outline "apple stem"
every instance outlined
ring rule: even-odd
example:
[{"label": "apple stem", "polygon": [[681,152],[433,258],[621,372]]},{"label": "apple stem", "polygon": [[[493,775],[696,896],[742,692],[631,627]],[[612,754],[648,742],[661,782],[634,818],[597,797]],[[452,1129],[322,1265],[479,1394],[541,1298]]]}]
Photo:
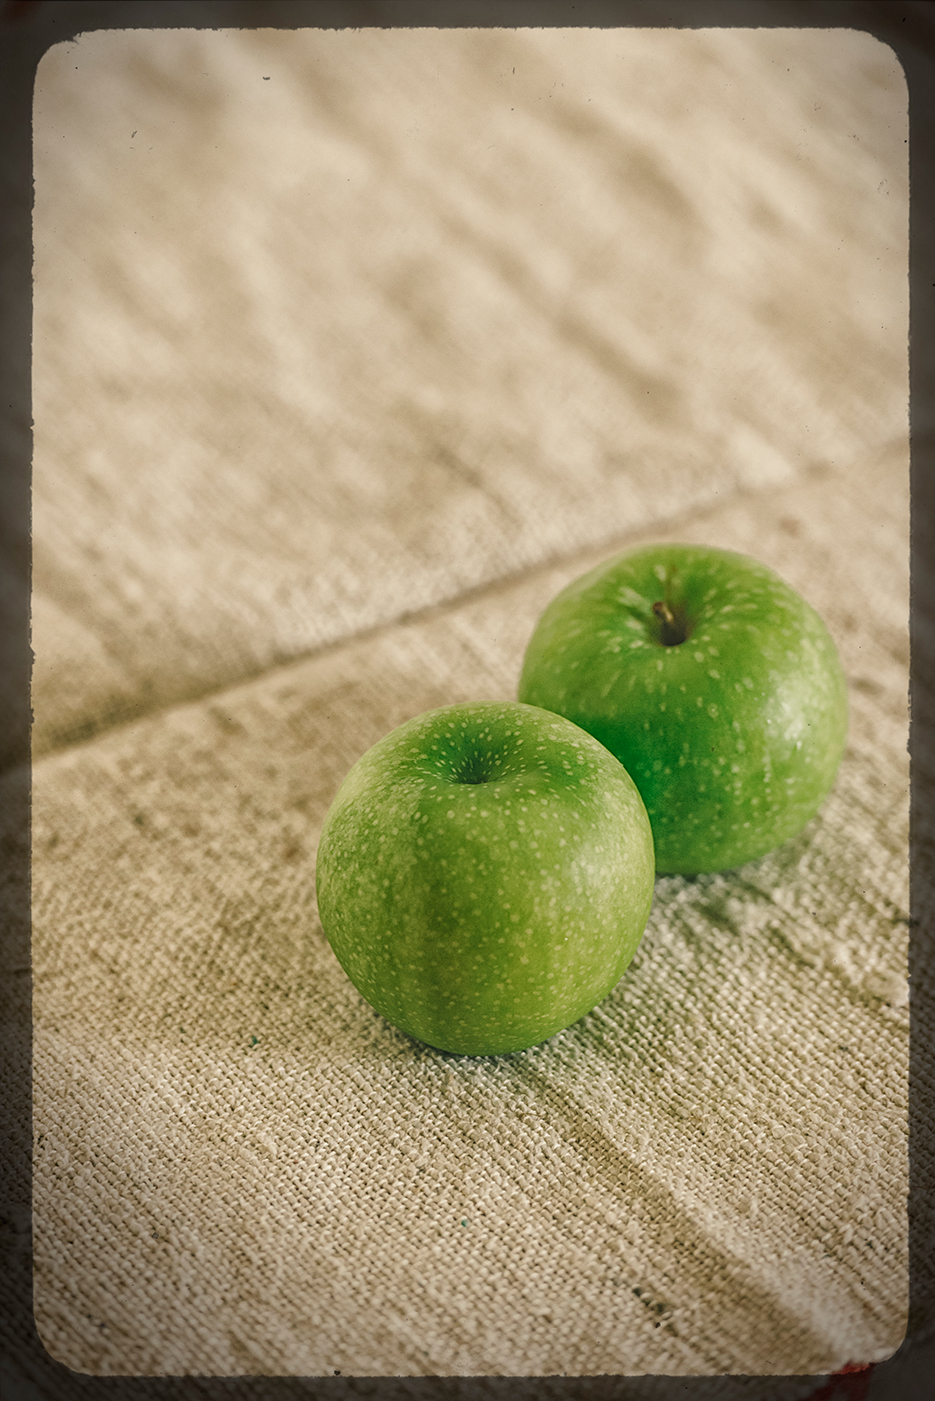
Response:
[{"label": "apple stem", "polygon": [[660,639],[663,645],[668,646],[678,645],[684,641],[687,635],[686,630],[671,608],[667,600],[658,600],[652,604],[652,612],[660,620],[661,626]]}]

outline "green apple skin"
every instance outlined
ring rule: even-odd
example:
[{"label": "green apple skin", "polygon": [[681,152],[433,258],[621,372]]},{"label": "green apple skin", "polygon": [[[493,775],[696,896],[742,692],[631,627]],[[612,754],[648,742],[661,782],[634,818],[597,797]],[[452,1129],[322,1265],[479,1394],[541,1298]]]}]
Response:
[{"label": "green apple skin", "polygon": [[320,922],[338,960],[361,995],[396,1028],[440,1050],[478,1056],[518,1051],[539,1043],[590,1011],[618,981],[637,949],[651,909],[655,871],[651,827],[633,780],[607,749],[563,717],[515,702],[452,705],[419,715],[380,740],[353,765],[328,811],[319,843],[316,878]]},{"label": "green apple skin", "polygon": [[739,553],[708,547],[666,544],[633,549],[598,566],[566,587],[543,612],[525,654],[518,694],[521,701],[563,714],[597,738],[620,760],[638,786],[651,820],[658,872],[692,874],[732,868],[763,855],[797,832],[814,816],[833,784],[845,746],[848,718],[846,683],[835,644],[818,614],[770,568]]}]

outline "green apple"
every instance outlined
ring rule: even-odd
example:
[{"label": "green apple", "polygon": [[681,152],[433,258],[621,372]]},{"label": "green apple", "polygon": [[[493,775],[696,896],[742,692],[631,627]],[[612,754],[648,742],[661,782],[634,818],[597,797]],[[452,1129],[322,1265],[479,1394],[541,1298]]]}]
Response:
[{"label": "green apple", "polygon": [[768,567],[739,553],[699,546],[667,544],[633,549],[598,566],[566,587],[543,612],[526,651],[519,688],[519,700],[563,714],[597,738],[620,760],[639,788],[652,824],[658,872],[690,874],[725,869],[759,857],[799,831],[816,812],[833,785],[848,731],[846,684],[835,644],[816,611]]},{"label": "green apple", "polygon": [[617,982],[639,945],[652,903],[654,864],[651,828],[637,789],[619,762],[584,731],[553,713],[514,702],[458,704],[420,714],[379,741],[353,765],[327,813],[318,849],[316,880],[320,921],[336,957],[360,993],[395,1027],[439,1049],[471,1055],[499,1054],[534,1046],[591,1010]]}]

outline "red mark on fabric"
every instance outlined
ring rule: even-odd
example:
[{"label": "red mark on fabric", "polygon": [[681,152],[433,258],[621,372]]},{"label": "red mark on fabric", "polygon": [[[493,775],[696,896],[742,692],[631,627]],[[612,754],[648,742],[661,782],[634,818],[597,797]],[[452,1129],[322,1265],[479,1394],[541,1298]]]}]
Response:
[{"label": "red mark on fabric", "polygon": [[875,1364],[848,1363],[829,1377],[828,1381],[807,1397],[804,1401],[865,1401]]}]

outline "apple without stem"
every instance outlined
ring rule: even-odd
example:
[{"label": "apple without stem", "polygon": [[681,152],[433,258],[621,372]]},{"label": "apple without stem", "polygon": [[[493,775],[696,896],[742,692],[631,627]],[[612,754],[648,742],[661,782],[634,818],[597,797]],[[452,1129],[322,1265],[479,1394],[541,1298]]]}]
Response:
[{"label": "apple without stem", "polygon": [[658,872],[692,874],[729,868],[759,857],[799,831],[818,809],[833,784],[845,744],[847,728],[846,683],[835,646],[819,615],[774,572],[747,556],[714,548],[672,544],[637,548],[600,565],[565,588],[543,612],[527,649],[519,689],[520,700],[564,715],[596,737],[622,762],[640,790],[652,824]]},{"label": "apple without stem", "polygon": [[379,741],[352,767],[327,813],[318,850],[316,880],[321,924],[336,956],[358,991],[394,1026],[440,1050],[485,1056],[523,1049],[542,1041],[591,1010],[617,982],[639,945],[652,902],[654,867],[651,827],[637,789],[619,762],[590,736],[560,716],[515,702],[459,704],[423,713]]}]

